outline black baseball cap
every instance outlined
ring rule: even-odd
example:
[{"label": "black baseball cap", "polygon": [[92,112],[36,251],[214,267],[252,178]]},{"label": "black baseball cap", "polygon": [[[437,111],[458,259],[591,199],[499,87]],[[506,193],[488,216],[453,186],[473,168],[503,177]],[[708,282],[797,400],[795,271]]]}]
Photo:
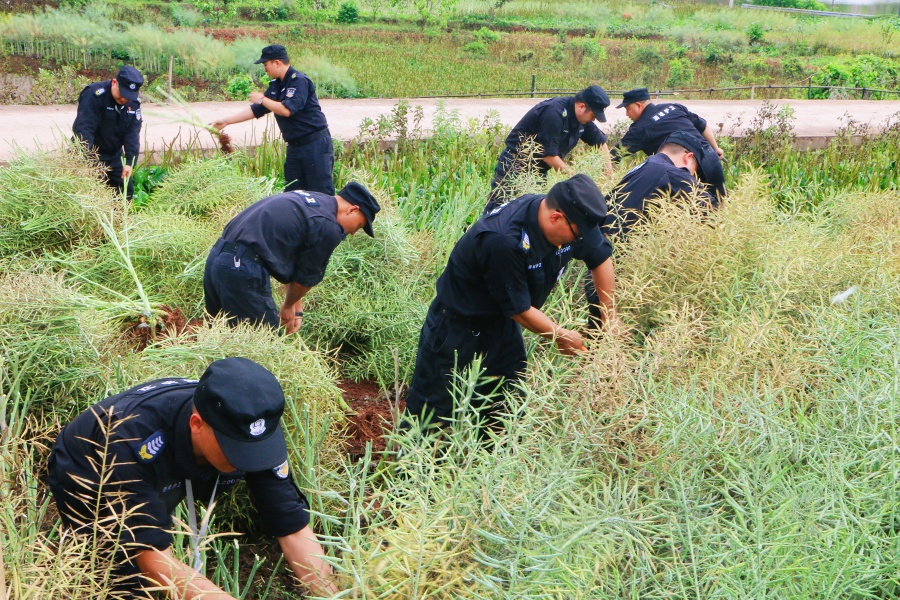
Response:
[{"label": "black baseball cap", "polygon": [[623,93],[623,101],[615,107],[617,108],[621,108],[629,104],[650,99],[648,88],[636,88]]},{"label": "black baseball cap", "polygon": [[273,44],[274,45],[269,45],[263,48],[260,58],[253,63],[256,64],[262,64],[270,60],[279,60],[288,61],[289,59],[287,51],[283,45]]},{"label": "black baseball cap", "polygon": [[587,88],[577,93],[575,97],[575,102],[584,102],[594,112],[595,118],[601,122],[606,122],[607,120],[604,113],[605,109],[609,107],[610,103],[609,97],[603,89],[596,85],[592,85]]},{"label": "black baseball cap", "polygon": [[671,143],[681,146],[694,154],[698,165],[702,162],[704,158],[703,141],[696,136],[684,131],[678,131],[671,134],[663,141],[663,145]]},{"label": "black baseball cap", "polygon": [[268,470],[283,464],[287,459],[287,449],[280,421],[285,405],[285,397],[280,384],[273,374],[260,365],[249,359],[238,357],[232,357],[214,361],[201,376],[193,397],[194,407],[203,419],[212,429],[224,455],[230,464],[240,471],[253,472]]},{"label": "black baseball cap", "polygon": [[584,174],[577,174],[571,178],[554,185],[547,194],[547,198],[555,200],[564,214],[573,224],[577,225],[582,239],[589,247],[597,247],[603,242],[603,235],[598,226],[603,223],[607,213],[607,203],[605,197],[591,178]]},{"label": "black baseball cap", "polygon": [[119,94],[128,100],[135,101],[139,99],[139,90],[144,81],[142,74],[134,66],[126,65],[121,68],[116,77],[118,84],[118,88]]},{"label": "black baseball cap", "polygon": [[373,232],[372,225],[376,215],[380,210],[380,206],[374,196],[361,184],[355,181],[349,183],[336,194],[352,205],[358,206],[361,212],[366,216],[367,222],[362,229],[371,237],[375,237]]}]

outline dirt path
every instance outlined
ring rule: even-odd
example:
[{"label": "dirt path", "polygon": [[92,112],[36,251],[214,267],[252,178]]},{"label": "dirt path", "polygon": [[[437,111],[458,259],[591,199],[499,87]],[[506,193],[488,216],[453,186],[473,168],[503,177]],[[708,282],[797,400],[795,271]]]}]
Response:
[{"label": "dirt path", "polygon": [[[808,145],[821,147],[846,121],[847,116],[858,122],[876,127],[884,124],[888,118],[900,112],[900,101],[824,100],[773,100],[778,105],[789,104],[794,110],[794,127],[796,135]],[[52,147],[58,139],[70,136],[76,110],[74,105],[36,106],[0,105],[0,163],[7,162],[14,156],[16,147],[26,151],[41,147]],[[173,144],[177,147],[193,139],[204,147],[214,147],[211,135],[174,120],[186,116],[182,110],[172,106],[145,104],[145,125],[142,132],[142,148],[158,152]],[[457,111],[461,117],[483,119],[489,111],[494,111],[506,126],[511,127],[538,99],[410,99],[410,106],[422,106],[425,114],[424,123],[430,125],[440,101],[449,111]],[[392,99],[360,99],[356,100],[321,100],[322,107],[328,119],[333,138],[346,140],[357,137],[364,118],[376,119],[391,112],[398,100]],[[721,123],[726,131],[734,130],[737,134],[747,128],[763,102],[759,100],[684,100],[683,103],[716,127]],[[276,133],[274,119],[268,116],[261,120],[230,126],[228,130],[237,146],[258,144],[268,126]],[[208,122],[237,111],[246,106],[246,102],[206,102],[191,104],[192,111]],[[626,121],[623,109],[610,108],[607,112],[609,122],[601,126],[607,131],[620,121]]]}]

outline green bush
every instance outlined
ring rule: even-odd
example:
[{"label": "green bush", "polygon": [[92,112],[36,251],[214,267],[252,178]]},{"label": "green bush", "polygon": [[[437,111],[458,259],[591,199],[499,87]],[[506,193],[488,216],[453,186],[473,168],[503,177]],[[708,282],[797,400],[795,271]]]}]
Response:
[{"label": "green bush", "polygon": [[464,53],[471,56],[482,57],[487,56],[488,51],[486,44],[480,41],[473,41],[466,44],[462,49]]},{"label": "green bush", "polygon": [[[894,89],[900,84],[900,67],[892,61],[872,55],[861,55],[852,62],[834,61],[829,63],[813,76],[812,85],[854,88],[871,88]],[[812,96],[818,98],[825,98],[832,96],[832,90],[818,90],[812,89]]]},{"label": "green bush", "polygon": [[690,85],[693,81],[694,75],[694,68],[689,59],[685,58],[676,58],[669,61],[669,74],[665,84],[672,88],[679,88]]},{"label": "green bush", "polygon": [[339,8],[336,20],[340,23],[352,24],[357,22],[359,19],[359,10],[355,2],[343,2]]},{"label": "green bush", "polygon": [[659,66],[663,64],[665,59],[662,53],[653,45],[639,45],[634,52],[635,60],[640,64],[646,66]]},{"label": "green bush", "polygon": [[226,90],[227,95],[234,100],[246,100],[251,92],[255,89],[254,81],[250,76],[246,74],[236,75],[228,79]]},{"label": "green bush", "polygon": [[574,52],[584,58],[590,58],[601,61],[606,60],[606,48],[599,43],[596,39],[588,38],[578,38],[573,40],[569,43]]},{"label": "green bush", "polygon": [[750,44],[757,44],[762,43],[764,37],[765,31],[762,25],[754,22],[749,25],[745,30],[747,36]]},{"label": "green bush", "polygon": [[76,74],[74,67],[67,65],[58,71],[51,71],[40,68],[38,75],[34,82],[30,93],[27,99],[28,104],[42,105],[59,104],[73,104],[77,102],[80,93],[91,81],[85,77]]},{"label": "green bush", "polygon": [[826,10],[829,8],[824,4],[815,0],[754,0],[753,4],[757,5],[812,10]]},{"label": "green bush", "polygon": [[488,44],[499,41],[501,37],[501,34],[486,28],[487,27],[483,27],[478,30],[473,32],[473,34],[477,40],[483,42],[484,44]]}]

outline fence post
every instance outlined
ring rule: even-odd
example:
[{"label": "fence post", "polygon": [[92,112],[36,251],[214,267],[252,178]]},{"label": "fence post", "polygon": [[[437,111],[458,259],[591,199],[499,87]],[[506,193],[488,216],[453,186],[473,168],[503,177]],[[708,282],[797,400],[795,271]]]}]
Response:
[{"label": "fence post", "polygon": [[811,99],[811,77],[808,81],[807,92],[808,92],[807,97],[807,99]]},{"label": "fence post", "polygon": [[170,98],[172,93],[173,79],[173,69],[174,55],[170,54],[168,68],[168,93]]},{"label": "fence post", "polygon": [[866,99],[867,89],[868,88],[863,87],[862,90],[862,95],[861,99],[864,100]]},{"label": "fence post", "polygon": [[750,99],[753,100],[755,99],[755,86],[751,86],[750,95]]},{"label": "fence post", "polygon": [[531,80],[531,98],[535,98],[534,97],[536,86],[536,76],[537,75],[533,74]]}]

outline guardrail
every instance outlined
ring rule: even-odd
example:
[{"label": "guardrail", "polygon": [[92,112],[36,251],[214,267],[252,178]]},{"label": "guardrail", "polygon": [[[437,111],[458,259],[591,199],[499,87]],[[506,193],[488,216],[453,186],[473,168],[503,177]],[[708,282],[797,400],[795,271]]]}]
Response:
[{"label": "guardrail", "polygon": [[883,15],[869,15],[849,13],[803,9],[770,6],[749,4],[741,4],[741,9],[768,10],[815,16],[823,16],[845,18],[876,18]]},{"label": "guardrail", "polygon": [[[749,92],[749,99],[755,99],[757,91],[782,89],[805,90],[808,99],[812,99],[813,90],[821,90],[859,93],[862,100],[871,99],[873,94],[895,94],[900,95],[900,90],[891,90],[878,88],[812,85],[813,84],[801,85],[762,84],[758,85],[737,86],[720,88],[700,88],[669,90],[650,90],[651,96],[706,95],[721,93],[745,91]],[[478,98],[501,97],[528,97],[535,98],[573,95],[582,89],[550,88],[540,90],[532,86],[532,90],[503,90],[465,94],[432,94],[420,96],[426,98]],[[610,90],[605,91],[611,96],[621,96],[625,90]]]}]

